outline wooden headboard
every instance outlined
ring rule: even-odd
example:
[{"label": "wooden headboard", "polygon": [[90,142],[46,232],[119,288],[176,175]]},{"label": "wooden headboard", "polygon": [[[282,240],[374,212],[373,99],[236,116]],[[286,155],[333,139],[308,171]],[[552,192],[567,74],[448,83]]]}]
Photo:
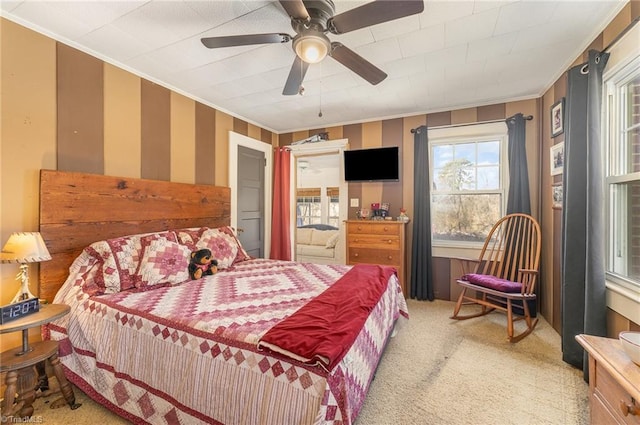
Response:
[{"label": "wooden headboard", "polygon": [[132,234],[199,226],[218,227],[230,224],[230,189],[226,187],[190,184],[131,178],[115,177],[92,174],[46,170],[40,170],[40,231],[53,259],[40,263],[39,282],[39,298],[51,301],[68,276],[68,268],[85,247],[96,241]]}]

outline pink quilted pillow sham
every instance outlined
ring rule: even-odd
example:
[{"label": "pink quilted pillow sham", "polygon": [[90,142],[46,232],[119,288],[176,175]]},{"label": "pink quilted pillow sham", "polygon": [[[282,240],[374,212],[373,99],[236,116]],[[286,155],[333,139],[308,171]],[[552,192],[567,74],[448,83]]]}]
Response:
[{"label": "pink quilted pillow sham", "polygon": [[136,287],[142,288],[163,283],[177,284],[189,280],[188,267],[190,255],[190,249],[186,246],[164,238],[160,238],[150,242],[144,252],[137,275]]},{"label": "pink quilted pillow sham", "polygon": [[106,241],[100,241],[92,244],[83,250],[87,255],[87,265],[91,267],[84,277],[85,281],[85,291],[91,295],[101,295],[107,293],[117,293],[121,291],[120,273],[113,254],[109,245]]},{"label": "pink quilted pillow sham", "polygon": [[476,274],[467,274],[460,278],[473,284],[503,292],[510,293],[517,293],[521,292],[522,287],[521,283],[511,281],[490,275]]},{"label": "pink quilted pillow sham", "polygon": [[196,245],[197,249],[207,248],[211,250],[213,258],[218,261],[218,269],[225,269],[232,266],[238,254],[238,246],[235,238],[227,234],[216,229],[209,229],[202,234],[202,236]]},{"label": "pink quilted pillow sham", "polygon": [[192,251],[197,250],[196,245],[199,241],[203,233],[209,229],[208,227],[188,228],[183,229],[175,230],[179,244],[186,245]]},{"label": "pink quilted pillow sham", "polygon": [[237,245],[238,249],[237,255],[233,262],[233,264],[251,259],[250,255],[245,251],[232,228],[229,226],[225,226],[218,228],[218,230],[227,234],[231,236],[235,241]]},{"label": "pink quilted pillow sham", "polygon": [[176,236],[173,232],[165,231],[153,233],[131,235],[110,239],[105,241],[108,245],[113,257],[119,280],[119,290],[127,290],[137,287],[138,279],[138,272],[140,265],[140,261],[144,254],[144,251],[151,241],[161,238],[177,242]]}]

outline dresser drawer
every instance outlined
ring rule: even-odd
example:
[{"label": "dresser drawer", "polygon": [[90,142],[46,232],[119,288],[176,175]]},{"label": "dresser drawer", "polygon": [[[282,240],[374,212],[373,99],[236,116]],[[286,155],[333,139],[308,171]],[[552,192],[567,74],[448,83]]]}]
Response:
[{"label": "dresser drawer", "polygon": [[386,249],[400,249],[400,239],[398,236],[390,235],[354,234],[350,234],[348,237],[348,246],[351,247],[367,248]]},{"label": "dresser drawer", "polygon": [[348,233],[351,234],[366,234],[389,235],[400,235],[400,228],[398,225],[394,225],[387,223],[379,222],[381,223],[368,223],[364,222],[362,223],[350,223]]},{"label": "dresser drawer", "polygon": [[640,405],[640,400],[632,400],[632,398],[628,393],[610,374],[610,373],[598,364],[596,364],[595,371],[596,369],[594,396],[601,400],[605,406],[607,406],[610,411],[614,413],[615,418],[620,424],[636,425],[640,425],[640,416],[636,415],[628,414],[624,416],[622,408],[624,406]]},{"label": "dresser drawer", "polygon": [[404,293],[406,293],[405,271],[406,263],[406,248],[405,233],[406,223],[402,222],[382,220],[348,220],[346,223],[345,254],[346,263],[351,265],[358,264],[376,264],[392,266],[396,268],[400,284]]},{"label": "dresser drawer", "polygon": [[402,261],[402,257],[399,250],[383,250],[375,249],[357,248],[351,247],[348,251],[348,264],[364,263],[400,266]]},{"label": "dresser drawer", "polygon": [[590,394],[589,401],[590,399],[590,424],[595,425],[605,424],[618,425],[623,425],[623,422],[618,421],[616,417],[612,417],[612,415],[608,409],[607,405],[600,399],[598,395]]}]

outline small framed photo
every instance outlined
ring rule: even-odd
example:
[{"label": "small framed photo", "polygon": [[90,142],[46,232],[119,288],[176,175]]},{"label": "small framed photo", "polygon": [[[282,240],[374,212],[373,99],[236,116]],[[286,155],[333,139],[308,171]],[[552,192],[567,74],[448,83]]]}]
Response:
[{"label": "small framed photo", "polygon": [[562,208],[563,198],[563,187],[562,183],[557,183],[552,185],[552,208],[555,209],[560,209]]},{"label": "small framed photo", "polygon": [[564,141],[554,145],[550,149],[550,174],[555,175],[562,174],[563,170],[564,162]]},{"label": "small framed photo", "polygon": [[556,137],[564,132],[564,105],[565,99],[564,97],[552,105],[551,110],[551,137]]}]

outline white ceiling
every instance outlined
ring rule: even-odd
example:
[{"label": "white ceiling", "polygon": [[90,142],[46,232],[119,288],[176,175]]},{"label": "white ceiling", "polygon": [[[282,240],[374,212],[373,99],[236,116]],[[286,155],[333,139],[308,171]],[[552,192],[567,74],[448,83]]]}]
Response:
[{"label": "white ceiling", "polygon": [[[426,0],[424,13],[339,35],[328,34],[331,41],[339,41],[386,72],[389,77],[375,87],[329,57],[309,68],[304,82],[305,96],[282,96],[282,90],[294,58],[291,43],[208,49],[200,43],[202,37],[276,32],[295,35],[287,15],[278,1],[251,0],[219,1],[13,1],[1,0],[2,15],[12,20],[204,103],[277,133],[492,104],[541,96],[589,45],[628,0],[544,1],[442,1]],[[367,1],[334,0],[337,14],[361,5]]]}]

